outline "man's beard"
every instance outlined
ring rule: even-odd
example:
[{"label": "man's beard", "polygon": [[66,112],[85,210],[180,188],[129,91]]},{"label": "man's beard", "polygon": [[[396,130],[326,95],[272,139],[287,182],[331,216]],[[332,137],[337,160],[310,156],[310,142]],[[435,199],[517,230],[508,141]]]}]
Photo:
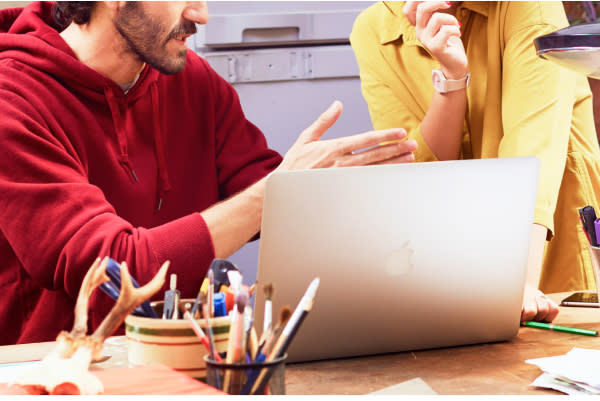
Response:
[{"label": "man's beard", "polygon": [[184,69],[187,49],[183,49],[175,56],[169,55],[166,49],[168,41],[180,35],[196,33],[196,27],[194,23],[188,20],[184,20],[169,32],[165,25],[145,13],[140,4],[128,1],[122,9],[116,15],[114,22],[116,28],[123,38],[131,53],[135,54],[139,59],[165,74],[175,74],[180,72]]}]

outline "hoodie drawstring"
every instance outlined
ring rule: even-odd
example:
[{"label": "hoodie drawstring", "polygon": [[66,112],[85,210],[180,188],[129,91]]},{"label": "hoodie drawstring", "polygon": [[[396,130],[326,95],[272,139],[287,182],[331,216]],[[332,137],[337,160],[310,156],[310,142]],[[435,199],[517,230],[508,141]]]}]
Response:
[{"label": "hoodie drawstring", "polygon": [[140,182],[134,171],[128,156],[127,147],[127,141],[123,121],[116,97],[110,87],[105,87],[104,91],[111,113],[119,147],[119,155],[118,160],[120,164],[135,181],[136,182]]},{"label": "hoodie drawstring", "polygon": [[158,169],[158,191],[157,210],[160,211],[164,196],[171,188],[164,155],[164,147],[162,142],[161,129],[162,125],[160,120],[158,94],[158,88],[155,80],[151,85],[151,97],[153,112],[153,117],[155,152]]},{"label": "hoodie drawstring", "polygon": [[[157,211],[160,211],[165,194],[171,190],[170,182],[167,170],[161,133],[161,124],[159,110],[159,100],[157,82],[152,82],[150,90],[152,107],[153,125],[154,148],[158,171],[157,194],[157,201],[156,205]],[[135,182],[139,182],[128,156],[127,147],[127,139],[123,119],[119,108],[119,104],[111,87],[105,87],[104,91],[112,116],[114,126],[116,131],[119,148],[119,154],[118,161]]]}]

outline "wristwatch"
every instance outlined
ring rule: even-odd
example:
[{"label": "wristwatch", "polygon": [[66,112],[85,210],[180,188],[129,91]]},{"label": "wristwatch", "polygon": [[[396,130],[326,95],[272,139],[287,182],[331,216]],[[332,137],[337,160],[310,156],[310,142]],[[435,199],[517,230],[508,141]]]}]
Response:
[{"label": "wristwatch", "polygon": [[454,80],[446,79],[442,71],[438,69],[434,69],[432,72],[432,79],[433,85],[435,89],[438,93],[446,93],[462,89],[468,87],[470,80],[470,75],[469,71],[462,79]]}]

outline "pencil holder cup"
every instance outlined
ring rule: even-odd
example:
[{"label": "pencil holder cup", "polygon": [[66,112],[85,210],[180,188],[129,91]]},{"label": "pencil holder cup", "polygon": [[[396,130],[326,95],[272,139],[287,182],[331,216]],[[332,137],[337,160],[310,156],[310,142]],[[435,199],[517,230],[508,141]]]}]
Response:
[{"label": "pencil holder cup", "polygon": [[233,363],[217,362],[210,358],[210,355],[206,355],[204,359],[206,363],[206,383],[227,393],[237,395],[285,395],[285,361],[287,358],[287,354],[284,355],[269,362],[265,361],[261,362]]},{"label": "pencil holder cup", "polygon": [[588,247],[590,254],[596,286],[596,291],[600,301],[600,247],[595,247],[588,244]]},{"label": "pencil holder cup", "polygon": [[[204,380],[206,376],[206,366],[203,358],[208,352],[201,340],[194,332],[187,319],[183,319],[184,307],[185,303],[193,303],[195,299],[181,299],[179,305],[179,319],[170,319],[152,318],[129,315],[125,320],[125,333],[127,338],[128,358],[130,366],[162,364],[193,377]],[[219,352],[226,352],[228,343],[230,322],[229,316],[210,318],[215,350]],[[162,316],[163,300],[151,304],[158,316]],[[208,336],[205,319],[195,320]]]}]

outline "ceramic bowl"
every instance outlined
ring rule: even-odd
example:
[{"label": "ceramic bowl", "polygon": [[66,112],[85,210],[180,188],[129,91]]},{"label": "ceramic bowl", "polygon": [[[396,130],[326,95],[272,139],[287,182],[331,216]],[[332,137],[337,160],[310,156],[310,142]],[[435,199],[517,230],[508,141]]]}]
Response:
[{"label": "ceramic bowl", "polygon": [[[193,299],[181,299],[180,304],[180,319],[175,320],[171,319],[149,318],[130,315],[125,319],[125,327],[128,351],[128,361],[131,366],[162,364],[196,378],[206,378],[206,366],[203,358],[208,352],[198,336],[193,331],[189,321],[183,318],[183,307],[185,303],[193,303]],[[228,336],[230,324],[229,316],[211,318],[211,323],[215,347],[217,352],[226,352],[228,343]],[[162,301],[151,303],[158,316],[162,316]],[[199,325],[208,336],[204,319],[197,319]]]}]

